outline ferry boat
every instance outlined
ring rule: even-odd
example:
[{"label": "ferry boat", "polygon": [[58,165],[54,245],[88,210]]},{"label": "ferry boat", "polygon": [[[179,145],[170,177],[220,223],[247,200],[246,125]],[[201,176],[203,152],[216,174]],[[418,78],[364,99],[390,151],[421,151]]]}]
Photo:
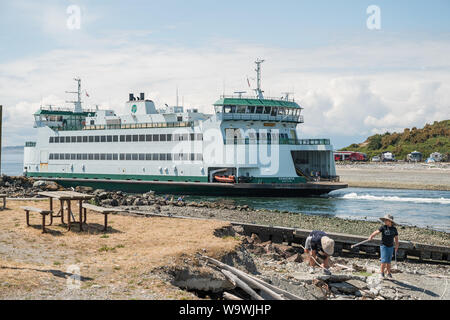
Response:
[{"label": "ferry boat", "polygon": [[223,95],[213,104],[214,114],[201,113],[196,109],[186,109],[182,106],[167,106],[158,109],[152,100],[146,98],[144,92],[137,95],[130,93],[126,105],[127,114],[117,115],[113,110],[83,109],[81,98],[81,80],[77,78],[78,90],[74,108],[41,107],[34,115],[34,139],[26,142],[24,150],[24,175],[38,179],[55,181],[64,186],[88,186],[109,190],[120,190],[130,192],[145,192],[151,190],[159,193],[209,195],[294,197],[325,194],[331,191],[347,187],[336,174],[333,149],[329,139],[299,139],[298,128],[304,121],[301,106],[287,95],[280,98],[265,98],[261,86],[261,64],[265,61],[258,59],[256,63],[257,85],[254,96],[244,96],[242,91],[232,96]]}]

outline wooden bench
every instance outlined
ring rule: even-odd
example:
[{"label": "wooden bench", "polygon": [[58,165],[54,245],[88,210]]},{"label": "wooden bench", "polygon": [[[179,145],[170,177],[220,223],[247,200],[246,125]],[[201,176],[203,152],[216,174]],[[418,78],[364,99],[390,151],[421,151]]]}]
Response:
[{"label": "wooden bench", "polygon": [[45,220],[46,216],[53,213],[54,212],[50,210],[46,210],[38,208],[27,206],[23,206],[25,207],[21,207],[21,209],[25,210],[26,214],[26,220],[27,226],[30,226],[29,221],[29,213],[32,212],[36,212],[41,214],[42,218],[42,233],[46,233],[45,224]]},{"label": "wooden bench", "polygon": [[4,199],[3,200],[3,205],[0,209],[3,210],[6,208],[6,199],[7,195],[5,194],[0,194],[0,198]]},{"label": "wooden bench", "polygon": [[84,210],[84,214],[85,218],[84,219],[86,220],[86,209],[101,213],[104,215],[104,227],[103,231],[107,231],[107,220],[108,214],[118,212],[118,210],[116,209],[107,208],[94,205],[87,203],[82,203],[82,206]]}]

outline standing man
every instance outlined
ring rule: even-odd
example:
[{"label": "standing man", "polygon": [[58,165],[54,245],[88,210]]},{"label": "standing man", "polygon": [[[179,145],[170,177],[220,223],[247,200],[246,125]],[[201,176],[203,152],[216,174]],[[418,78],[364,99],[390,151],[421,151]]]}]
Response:
[{"label": "standing man", "polygon": [[323,259],[322,267],[325,268],[324,271],[325,273],[329,273],[328,269],[329,267],[329,258],[334,252],[334,240],[328,237],[326,233],[322,231],[312,231],[306,240],[305,245],[305,253],[311,254],[310,255],[309,263],[311,267],[312,272],[315,265],[315,260],[318,256]]},{"label": "standing man", "polygon": [[399,241],[398,232],[395,226],[394,217],[391,215],[387,214],[382,218],[379,219],[385,224],[377,230],[373,232],[369,238],[371,240],[380,233],[382,234],[382,243],[380,247],[381,263],[381,275],[384,279],[385,275],[385,270],[387,273],[387,277],[392,279],[391,268],[391,264],[392,258],[394,251],[394,239],[395,241],[395,253],[397,253],[399,245]]}]

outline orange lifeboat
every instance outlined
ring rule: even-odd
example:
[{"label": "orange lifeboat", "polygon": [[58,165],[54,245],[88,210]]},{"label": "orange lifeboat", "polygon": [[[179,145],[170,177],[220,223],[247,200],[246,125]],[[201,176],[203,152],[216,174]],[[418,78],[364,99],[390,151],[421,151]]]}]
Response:
[{"label": "orange lifeboat", "polygon": [[235,176],[229,175],[231,176],[215,176],[213,177],[217,180],[216,181],[223,183],[235,183]]}]

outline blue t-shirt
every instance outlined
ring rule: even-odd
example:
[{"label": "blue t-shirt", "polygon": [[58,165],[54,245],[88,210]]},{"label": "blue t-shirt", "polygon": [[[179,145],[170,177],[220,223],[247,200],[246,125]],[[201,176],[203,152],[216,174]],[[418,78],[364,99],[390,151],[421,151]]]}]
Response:
[{"label": "blue t-shirt", "polygon": [[321,243],[322,236],[323,237],[327,235],[325,232],[321,231],[313,231],[310,233],[311,239],[311,249],[317,251],[315,252],[322,251],[323,251]]}]

